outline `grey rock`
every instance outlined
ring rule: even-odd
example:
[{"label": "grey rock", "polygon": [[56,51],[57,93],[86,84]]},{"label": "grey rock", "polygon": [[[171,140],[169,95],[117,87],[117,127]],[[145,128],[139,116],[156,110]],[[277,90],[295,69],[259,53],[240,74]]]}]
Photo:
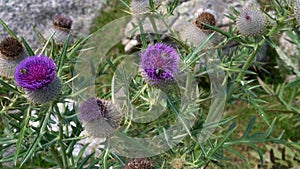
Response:
[{"label": "grey rock", "polygon": [[[56,14],[64,14],[69,16],[73,19],[72,34],[83,36],[87,35],[91,32],[89,30],[91,25],[92,19],[97,16],[97,12],[102,8],[106,0],[43,0],[13,0],[15,1],[7,0],[0,0],[0,18],[19,36],[23,36],[29,43],[33,48],[38,48],[40,43],[31,27],[35,27],[37,31],[41,32],[43,34],[49,29],[51,25],[52,17]],[[0,25],[0,40],[8,36],[4,30]]]},{"label": "grey rock", "polygon": [[[192,21],[194,20],[198,12],[202,10],[209,10],[214,11],[217,18],[217,24],[216,26],[222,29],[226,29],[227,26],[230,21],[224,14],[228,14],[231,13],[230,7],[234,7],[236,10],[240,10],[248,6],[254,5],[258,5],[257,0],[196,0],[190,0],[188,1],[181,1],[177,8],[174,10],[173,15],[165,19],[166,22],[168,27],[161,20],[155,19],[159,35],[160,34],[165,34],[174,36],[174,33],[182,31],[191,26]],[[133,25],[137,25],[137,20],[136,16],[133,16],[132,20],[127,26],[125,30],[125,37],[122,42],[125,47],[125,51],[129,51],[137,45],[137,35],[141,33],[137,31],[134,34],[130,33],[133,28],[132,24]],[[144,32],[149,32],[154,33],[155,31],[152,26],[150,20],[145,20],[143,26]],[[171,1],[165,0],[159,8],[158,10],[162,13],[165,13],[167,4]],[[172,33],[169,28],[174,31]]]}]

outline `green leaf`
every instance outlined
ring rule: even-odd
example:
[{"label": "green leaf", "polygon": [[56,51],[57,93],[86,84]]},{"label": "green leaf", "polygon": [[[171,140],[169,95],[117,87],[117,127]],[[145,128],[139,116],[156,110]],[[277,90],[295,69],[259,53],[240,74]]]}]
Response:
[{"label": "green leaf", "polygon": [[211,156],[222,147],[229,137],[235,130],[237,128],[233,127],[236,125],[230,125],[229,129],[228,129],[226,134],[220,142],[218,142],[218,144],[211,149],[209,151],[207,157],[209,158],[213,157]]},{"label": "green leaf", "polygon": [[27,109],[26,113],[24,117],[24,119],[21,125],[21,130],[18,135],[18,140],[16,144],[16,149],[14,153],[14,165],[17,165],[17,162],[19,154],[22,144],[26,131],[29,120],[30,120],[31,106],[29,105]]},{"label": "green leaf", "polygon": [[248,144],[249,146],[256,150],[260,158],[260,164],[262,167],[264,163],[264,159],[262,151],[257,147],[253,144]]},{"label": "green leaf", "polygon": [[22,167],[25,163],[25,162],[29,160],[35,151],[36,148],[45,132],[46,127],[48,123],[49,117],[51,113],[52,105],[49,105],[49,107],[45,116],[42,123],[41,124],[40,130],[34,141],[27,151],[26,152],[26,153],[21,163],[20,167]]},{"label": "green leaf", "polygon": [[69,34],[65,42],[64,43],[61,54],[58,64],[58,76],[60,77],[62,72],[64,63],[67,53],[68,46],[70,39],[70,34]]},{"label": "green leaf", "polygon": [[2,26],[7,33],[12,37],[16,39],[17,39],[17,35],[8,27],[4,21],[0,18],[0,25],[2,25]]},{"label": "green leaf", "polygon": [[27,42],[22,36],[21,39],[21,40],[23,44],[24,45],[27,52],[29,56],[34,56],[34,52],[33,51]]},{"label": "green leaf", "polygon": [[243,139],[247,138],[250,132],[250,131],[252,128],[256,120],[256,119],[255,115],[250,121],[241,139]]},{"label": "green leaf", "polygon": [[278,117],[275,117],[270,126],[265,136],[267,138],[270,136],[275,126],[275,125],[277,118]]},{"label": "green leaf", "polygon": [[172,2],[167,9],[168,14],[172,15],[173,13],[173,12],[177,6],[178,4],[178,0],[172,0]]}]

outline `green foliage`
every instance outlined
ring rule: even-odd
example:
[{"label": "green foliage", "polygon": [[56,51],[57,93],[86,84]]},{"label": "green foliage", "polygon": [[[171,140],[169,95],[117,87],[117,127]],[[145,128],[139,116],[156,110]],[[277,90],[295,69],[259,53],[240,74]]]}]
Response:
[{"label": "green foliage", "polygon": [[[239,12],[234,9],[232,14],[228,16],[231,21],[228,32],[206,24],[205,25],[216,32],[195,48],[189,47],[179,40],[174,32],[169,36],[181,57],[182,63],[181,71],[189,72],[182,86],[176,85],[166,89],[163,103],[158,99],[160,91],[146,84],[139,72],[138,62],[128,59],[137,58],[138,54],[126,54],[120,42],[107,52],[105,57],[94,70],[95,76],[96,96],[102,99],[111,99],[114,94],[115,77],[119,76],[127,80],[124,86],[128,88],[126,98],[138,110],[142,112],[140,118],[146,117],[155,102],[165,108],[156,120],[145,123],[139,123],[132,120],[134,110],[124,116],[121,129],[121,134],[139,138],[153,136],[154,142],[157,135],[162,133],[164,144],[172,147],[166,151],[149,158],[156,168],[172,168],[174,159],[182,159],[183,168],[219,167],[224,168],[253,168],[253,166],[287,168],[300,165],[298,154],[300,150],[299,144],[300,110],[299,104],[300,90],[299,55],[291,58],[284,53],[278,44],[278,36],[284,32],[289,36],[291,42],[300,49],[299,31],[299,27],[292,15],[292,6],[288,4],[282,5],[283,1],[273,0],[263,6],[269,10],[274,9],[276,17],[268,15],[268,19],[275,24],[269,24],[265,34],[260,37],[245,37],[237,33],[236,27],[232,25],[236,20]],[[94,20],[91,36],[77,39],[73,44],[69,45],[70,36],[62,46],[55,44],[51,37],[43,42],[43,48],[33,51],[24,38],[17,35],[0,19],[0,24],[9,35],[20,40],[29,54],[43,54],[53,59],[57,66],[57,75],[62,80],[63,90],[57,99],[49,103],[41,105],[29,103],[24,95],[24,91],[14,83],[13,79],[0,78],[0,108],[1,134],[0,143],[1,147],[0,164],[4,167],[12,166],[22,168],[50,167],[69,168],[122,168],[128,159],[107,149],[109,142],[97,143],[103,144],[104,148],[95,148],[93,152],[87,154],[90,144],[79,142],[89,137],[80,135],[84,129],[76,117],[78,103],[71,99],[82,96],[88,87],[76,91],[71,83],[83,80],[73,66],[80,61],[80,52],[91,50],[86,46],[92,37],[108,23],[122,16],[129,15],[124,12],[129,10],[129,2],[124,0],[109,2],[109,9],[99,12],[100,16]],[[140,31],[141,51],[151,42],[164,40],[158,32],[154,18],[150,17],[150,21],[155,31],[155,36],[146,37],[143,27],[145,17],[138,20],[138,24],[134,26],[132,32]],[[152,13],[159,14],[159,19],[163,20],[173,13],[179,2],[175,0],[168,6],[166,14],[157,12],[151,0],[150,6]],[[257,55],[266,44],[268,49],[266,54],[272,57],[268,63],[262,63],[256,60]],[[180,130],[185,132],[171,139],[168,131],[177,120],[181,126]],[[205,45],[212,39],[215,34],[223,35],[223,41],[208,50]],[[207,59],[207,53],[215,56],[210,62],[218,62],[217,67],[201,67],[201,59]],[[195,104],[183,104],[186,100],[181,98],[181,90],[187,98],[196,95]],[[135,142],[133,147],[124,147],[129,150],[136,148],[150,150],[143,143]],[[136,74],[126,74],[131,68],[129,64],[136,65]],[[222,112],[221,102],[225,104],[225,117],[213,112]],[[291,75],[297,76],[292,81],[283,81],[283,77]],[[223,97],[218,97],[218,84],[224,90]],[[72,154],[78,144],[83,144],[76,156]],[[193,77],[197,83],[195,89],[189,90]],[[225,51],[224,47],[233,42],[235,47]],[[181,140],[175,146],[171,146],[173,139]],[[202,131],[208,131],[209,138],[201,140],[208,134]],[[196,119],[194,124],[189,123],[191,119]],[[95,149],[100,149],[100,154],[96,153]],[[121,108],[130,110],[130,106]],[[214,84],[212,78],[218,79]],[[126,65],[122,65],[127,58]],[[206,119],[220,119],[215,121]]]}]

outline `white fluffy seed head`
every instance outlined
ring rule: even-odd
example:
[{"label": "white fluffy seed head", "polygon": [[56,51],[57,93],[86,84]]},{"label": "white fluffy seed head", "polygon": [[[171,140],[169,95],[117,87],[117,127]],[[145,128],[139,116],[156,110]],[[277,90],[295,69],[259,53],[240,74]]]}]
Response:
[{"label": "white fluffy seed head", "polygon": [[295,0],[294,5],[294,13],[296,20],[299,26],[300,24],[300,0]]},{"label": "white fluffy seed head", "polygon": [[[149,8],[150,6],[149,0],[132,0],[130,5],[131,7],[131,13],[134,14],[138,14],[150,12]],[[163,1],[161,0],[153,0],[155,8],[156,7]]]},{"label": "white fluffy seed head", "polygon": [[259,10],[257,9],[247,8],[246,8],[241,11],[239,16],[237,19],[237,28],[240,33],[245,36],[254,36],[259,34],[264,30],[267,25],[267,19],[263,13]]}]

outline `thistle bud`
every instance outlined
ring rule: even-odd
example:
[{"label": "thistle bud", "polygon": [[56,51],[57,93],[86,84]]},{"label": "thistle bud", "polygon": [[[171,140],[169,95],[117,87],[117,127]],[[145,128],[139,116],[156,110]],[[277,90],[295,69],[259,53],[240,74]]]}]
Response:
[{"label": "thistle bud", "polygon": [[240,33],[245,36],[254,36],[259,34],[264,30],[267,25],[267,20],[264,14],[259,10],[250,8],[246,8],[241,11],[239,16],[237,19],[237,28]]}]

